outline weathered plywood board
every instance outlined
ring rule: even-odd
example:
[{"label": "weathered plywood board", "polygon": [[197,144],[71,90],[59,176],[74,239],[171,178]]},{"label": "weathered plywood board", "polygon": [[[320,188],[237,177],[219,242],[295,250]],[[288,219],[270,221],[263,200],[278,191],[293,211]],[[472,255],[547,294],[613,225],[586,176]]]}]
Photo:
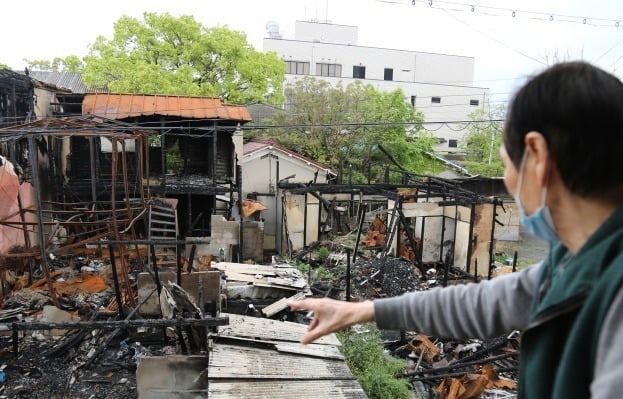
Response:
[{"label": "weathered plywood board", "polygon": [[458,218],[459,221],[468,222],[470,221],[471,214],[471,210],[469,207],[461,206],[448,206],[444,208],[444,215],[448,217],[453,219]]},{"label": "weathered plywood board", "polygon": [[362,389],[356,381],[348,380],[310,381],[306,380],[300,381],[238,381],[234,382],[218,381],[210,381],[208,390],[209,398],[218,399],[242,398],[253,399],[283,399],[287,398],[304,399],[332,398],[365,399],[367,397]]},{"label": "weathered plywood board", "polygon": [[236,345],[251,345],[257,347],[276,350],[280,352],[296,354],[307,356],[325,358],[329,359],[344,360],[344,357],[337,346],[333,345],[311,344],[304,345],[299,343],[255,339],[232,336],[220,336],[219,342],[225,341],[225,343],[230,343]]},{"label": "weathered plywood board", "polygon": [[209,365],[208,356],[189,356],[172,355],[168,356],[146,357],[139,359],[136,374],[138,395],[139,399],[192,398],[201,397],[201,392],[205,393],[208,386],[208,380],[205,372]]},{"label": "weathered plywood board", "polygon": [[[182,273],[181,278],[182,288],[187,291],[192,298],[198,302],[198,284],[199,276],[201,276],[203,285],[203,297],[205,302],[215,301],[220,304],[221,286],[220,273],[211,271],[201,271],[203,272]],[[139,273],[137,278],[138,296],[139,301],[141,301],[154,290],[156,286],[153,277],[148,273]],[[159,302],[158,295],[152,295],[140,308],[139,313],[143,314],[150,313],[161,313]],[[158,273],[162,285],[169,286],[169,282],[177,282],[176,273],[171,271],[162,271]]]},{"label": "weathered plywood board", "polygon": [[470,262],[470,270],[473,272],[476,260],[478,265],[479,273],[486,275],[491,261],[490,256],[490,248],[492,244],[491,240],[493,225],[493,220],[494,204],[479,204],[475,205],[474,228],[473,233],[474,243],[472,246],[472,250]]},{"label": "weathered plywood board", "polygon": [[[236,336],[276,341],[299,342],[307,330],[307,326],[302,324],[254,317],[231,314],[221,313],[222,316],[229,316],[230,324],[219,328],[219,334],[227,336]],[[321,338],[315,342],[316,344],[341,345],[335,334],[331,334]]]},{"label": "weathered plywood board", "polygon": [[275,343],[275,348],[280,352],[295,354],[314,357],[338,360],[344,360],[345,358],[339,350],[337,346],[331,345],[315,345],[313,344],[305,345],[298,343]]},{"label": "weathered plywood board", "polygon": [[276,314],[287,308],[287,302],[292,301],[301,300],[305,298],[305,293],[300,292],[288,298],[283,298],[270,305],[263,308],[262,311],[263,314],[268,317],[271,317]]},{"label": "weathered plywood board", "polygon": [[466,269],[467,262],[467,258],[469,243],[469,237],[470,223],[458,221],[456,227],[456,236],[454,256],[454,266],[464,270]]},{"label": "weathered plywood board", "polygon": [[306,244],[308,245],[318,240],[319,236],[318,232],[320,213],[320,204],[318,199],[311,194],[307,194],[307,225],[305,235],[306,233]]},{"label": "weathered plywood board", "polygon": [[219,344],[213,348],[210,357],[208,374],[211,380],[224,379],[274,379],[319,380],[323,379],[338,380],[355,380],[354,376],[343,361],[339,360],[326,359],[276,352],[274,350]]},{"label": "weathered plywood board", "polygon": [[[406,218],[414,217],[431,216],[440,216],[444,214],[444,207],[439,206],[437,203],[431,202],[426,203],[424,202],[420,202],[416,203],[402,203],[402,210]],[[393,201],[389,200],[388,204],[389,209],[393,208]]]},{"label": "weathered plywood board", "polygon": [[[303,239],[305,220],[305,196],[301,195],[285,194],[285,201],[284,212],[285,210],[287,232],[292,245],[292,250],[298,250],[303,248]],[[285,229],[284,230],[284,244],[283,248],[287,248]]]}]

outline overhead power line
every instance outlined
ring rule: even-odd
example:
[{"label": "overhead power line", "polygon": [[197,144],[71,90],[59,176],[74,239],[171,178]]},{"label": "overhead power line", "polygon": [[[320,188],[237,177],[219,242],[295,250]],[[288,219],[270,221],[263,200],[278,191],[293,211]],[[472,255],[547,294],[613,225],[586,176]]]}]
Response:
[{"label": "overhead power line", "polygon": [[439,0],[375,0],[379,2],[396,4],[417,6],[483,15],[489,17],[523,18],[551,23],[563,22],[595,27],[606,27],[618,29],[623,28],[623,20],[603,17],[595,17],[587,15],[572,15],[567,13],[538,11],[519,8],[499,7],[451,1]]}]

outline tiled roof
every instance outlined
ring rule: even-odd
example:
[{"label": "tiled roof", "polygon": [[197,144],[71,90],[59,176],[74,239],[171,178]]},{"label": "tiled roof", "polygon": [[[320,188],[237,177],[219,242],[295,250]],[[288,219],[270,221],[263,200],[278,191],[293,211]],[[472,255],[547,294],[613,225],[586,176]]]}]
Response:
[{"label": "tiled roof", "polygon": [[251,118],[246,106],[223,104],[219,98],[206,97],[130,94],[86,94],[82,104],[82,115],[92,114],[112,119],[122,119],[132,117],[150,115],[175,116],[179,117],[201,119],[214,119],[231,120],[241,122],[250,122]]}]

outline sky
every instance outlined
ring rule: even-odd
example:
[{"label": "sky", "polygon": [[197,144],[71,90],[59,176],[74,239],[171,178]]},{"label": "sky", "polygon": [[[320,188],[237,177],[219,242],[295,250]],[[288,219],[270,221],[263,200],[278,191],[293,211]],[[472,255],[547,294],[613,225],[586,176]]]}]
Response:
[{"label": "sky", "polygon": [[623,74],[623,3],[619,0],[594,1],[564,0],[466,0],[430,1],[416,0],[413,6],[411,0],[187,0],[109,0],[100,2],[65,0],[32,0],[28,2],[3,2],[0,30],[0,62],[21,70],[25,65],[24,59],[46,59],[73,54],[83,57],[97,36],[111,37],[114,23],[122,14],[140,18],[145,11],[168,12],[174,15],[190,14],[207,26],[224,25],[246,33],[250,43],[258,50],[262,50],[262,39],[266,37],[266,22],[276,21],[284,38],[293,38],[295,20],[327,20],[337,24],[359,26],[359,45],[462,55],[475,57],[475,86],[489,87],[493,103],[504,103],[525,80],[556,60],[587,60],[622,78]]}]

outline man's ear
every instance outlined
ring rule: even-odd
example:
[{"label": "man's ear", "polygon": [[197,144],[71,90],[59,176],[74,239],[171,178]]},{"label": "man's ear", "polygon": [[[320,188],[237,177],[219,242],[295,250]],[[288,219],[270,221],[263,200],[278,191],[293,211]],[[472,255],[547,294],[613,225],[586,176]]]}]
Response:
[{"label": "man's ear", "polygon": [[548,144],[545,138],[540,132],[534,131],[529,131],[524,138],[524,142],[526,147],[526,166],[530,164],[530,169],[529,173],[533,174],[532,181],[542,187],[548,184],[548,179],[549,167],[548,163],[550,157]]}]

